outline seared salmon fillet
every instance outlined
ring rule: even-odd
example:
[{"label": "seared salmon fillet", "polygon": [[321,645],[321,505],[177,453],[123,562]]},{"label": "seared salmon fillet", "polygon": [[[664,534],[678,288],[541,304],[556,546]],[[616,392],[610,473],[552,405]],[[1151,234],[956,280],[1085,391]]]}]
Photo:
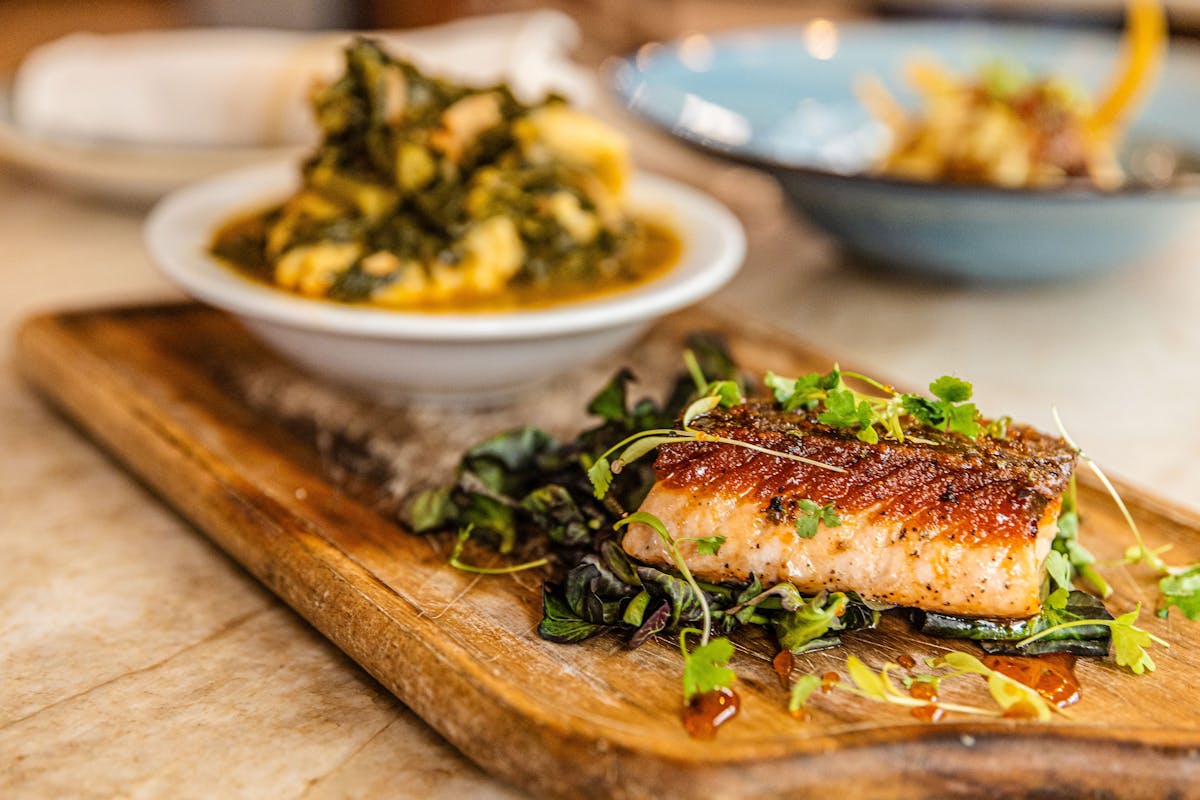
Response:
[{"label": "seared salmon fillet", "polygon": [[[658,479],[639,509],[657,515],[676,539],[720,535],[727,538],[716,555],[702,554],[688,541],[678,547],[697,578],[712,582],[745,582],[755,575],[767,586],[788,580],[805,594],[825,590],[855,591],[866,599],[966,616],[1025,617],[1039,613],[1045,560],[1055,535],[1062,494],[1074,470],[1076,454],[1065,442],[1025,426],[1011,425],[1004,440],[984,436],[976,440],[914,427],[903,442],[865,443],[846,430],[822,425],[806,412],[784,412],[769,403],[749,403],[709,414],[692,424],[701,430],[844,468],[838,472],[733,445],[714,442],[684,442],[661,445],[654,467]],[[630,525],[622,545],[631,556],[653,563],[669,564],[663,544],[647,525]],[[812,539],[799,536],[795,524],[802,499],[833,506],[842,523],[835,528],[821,524]]]}]

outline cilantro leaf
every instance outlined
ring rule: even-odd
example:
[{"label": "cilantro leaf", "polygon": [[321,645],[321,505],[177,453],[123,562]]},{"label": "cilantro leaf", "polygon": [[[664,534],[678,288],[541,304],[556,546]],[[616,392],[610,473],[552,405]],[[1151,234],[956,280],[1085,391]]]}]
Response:
[{"label": "cilantro leaf", "polygon": [[1069,591],[1074,588],[1071,580],[1072,566],[1066,556],[1057,550],[1052,549],[1048,554],[1045,564],[1046,571],[1050,578],[1059,588]]},{"label": "cilantro leaf", "polygon": [[979,435],[981,428],[978,422],[979,413],[975,404],[966,402],[972,395],[972,384],[951,376],[943,376],[930,384],[929,388],[937,399],[933,400],[913,394],[900,395],[903,409],[923,425],[937,429],[959,433],[969,438],[975,438]]},{"label": "cilantro leaf", "polygon": [[1103,625],[1110,629],[1117,664],[1128,668],[1137,675],[1155,669],[1154,662],[1144,648],[1152,642],[1168,648],[1168,642],[1134,625],[1140,613],[1140,602],[1135,609],[1112,620],[1094,619],[1081,619],[1066,621],[1042,630],[1017,642],[1016,647],[1023,647],[1059,631],[1086,626]]},{"label": "cilantro leaf", "polygon": [[823,506],[810,499],[801,499],[798,504],[798,514],[795,524],[796,533],[802,538],[811,539],[815,537],[818,531],[818,526],[823,523],[827,527],[840,527],[842,522],[832,502]]},{"label": "cilantro leaf", "polygon": [[859,407],[855,399],[853,392],[848,389],[837,389],[829,392],[825,402],[826,410],[817,416],[821,423],[837,427],[853,427],[860,423]]},{"label": "cilantro leaf", "polygon": [[680,642],[684,655],[683,687],[685,704],[689,702],[695,695],[731,686],[736,679],[736,673],[731,669],[727,665],[734,652],[734,647],[728,638],[723,637],[713,639],[687,653],[685,639],[688,632],[699,632],[692,629],[685,629],[680,635]]},{"label": "cilantro leaf", "polygon": [[601,457],[587,469],[587,475],[593,487],[594,495],[597,499],[603,499],[610,489],[613,479],[613,475],[610,464],[607,458]]},{"label": "cilantro leaf", "polygon": [[796,391],[797,379],[792,379],[783,377],[771,372],[767,372],[763,379],[764,386],[771,390],[777,402],[782,405],[786,405]]},{"label": "cilantro leaf", "polygon": [[973,388],[971,383],[949,375],[944,375],[929,384],[929,391],[939,399],[948,403],[960,403],[970,399],[973,393]]},{"label": "cilantro leaf", "polygon": [[685,538],[677,541],[690,541],[695,543],[697,552],[707,555],[717,555],[720,549],[727,539],[727,537],[719,535],[716,535],[703,538]]},{"label": "cilantro leaf", "polygon": [[958,433],[968,438],[973,439],[978,437],[980,429],[977,419],[979,415],[977,408],[973,403],[963,403],[958,405],[949,405],[944,409],[946,430]]},{"label": "cilantro leaf", "polygon": [[1118,665],[1125,666],[1135,673],[1140,675],[1147,671],[1153,671],[1156,665],[1144,648],[1151,643],[1153,637],[1147,632],[1135,626],[1141,607],[1140,602],[1134,610],[1119,616],[1110,624],[1116,661]]},{"label": "cilantro leaf", "polygon": [[1200,564],[1195,564],[1175,570],[1160,580],[1159,586],[1164,602],[1158,616],[1166,617],[1171,606],[1178,607],[1188,619],[1194,621],[1200,619]]},{"label": "cilantro leaf", "polygon": [[727,380],[713,382],[708,385],[706,394],[717,397],[721,407],[726,408],[742,404],[745,400],[741,388],[736,381]]}]

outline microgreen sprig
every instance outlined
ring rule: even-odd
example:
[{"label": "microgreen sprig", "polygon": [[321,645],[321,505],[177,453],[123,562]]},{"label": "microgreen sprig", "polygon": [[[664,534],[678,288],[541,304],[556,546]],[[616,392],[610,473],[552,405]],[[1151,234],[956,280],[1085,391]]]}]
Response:
[{"label": "microgreen sprig", "polygon": [[545,566],[550,561],[545,557],[519,564],[502,567],[483,567],[464,563],[461,558],[463,550],[473,531],[473,525],[468,525],[458,533],[457,540],[448,561],[449,565],[461,571],[475,574],[488,575],[498,575],[509,574]]},{"label": "microgreen sprig", "polygon": [[690,426],[694,420],[720,406],[727,407],[726,398],[716,395],[708,395],[697,400],[685,411],[682,430],[670,429],[651,429],[632,434],[607,450],[588,467],[587,473],[597,499],[603,499],[610,489],[614,474],[619,474],[624,467],[642,457],[660,445],[687,442],[711,442],[735,446],[761,453],[795,461],[835,472],[845,472],[844,468],[802,456],[699,430]]},{"label": "microgreen sprig", "polygon": [[848,655],[846,661],[846,668],[854,687],[838,683],[837,688],[874,701],[915,708],[933,705],[946,711],[952,711],[983,716],[1000,716],[1000,712],[990,709],[960,704],[914,698],[898,689],[892,681],[890,672],[902,668],[897,664],[886,662],[878,672],[873,670],[855,655]]},{"label": "microgreen sprig", "polygon": [[735,648],[728,638],[722,637],[705,641],[689,652],[686,640],[688,634],[702,634],[696,628],[686,628],[680,631],[679,643],[684,659],[683,686],[684,704],[689,703],[695,695],[730,687],[736,679],[736,672],[727,666]]},{"label": "microgreen sprig", "polygon": [[842,525],[842,521],[832,502],[822,505],[810,499],[801,499],[798,504],[798,510],[795,526],[796,532],[801,538],[810,539],[814,538],[818,531],[819,525],[823,524],[827,527],[838,527]]},{"label": "microgreen sprig", "polygon": [[[1153,550],[1147,546],[1131,513],[1113,484],[1101,469],[1075,442],[1067,431],[1056,408],[1052,408],[1052,414],[1060,435],[1092,470],[1113,500],[1133,534],[1135,542],[1124,553],[1123,564],[1145,564],[1162,576],[1159,582],[1162,604],[1158,612],[1159,616],[1166,617],[1171,606],[1179,607],[1190,621],[1200,620],[1200,563],[1171,567],[1163,561],[1160,555],[1170,549],[1170,544]],[[1075,480],[1064,498],[1064,511],[1060,518],[1060,539],[1064,539],[1068,556],[1084,578],[1100,589],[1106,598],[1110,592],[1107,585],[1091,566],[1092,556],[1076,544],[1075,537],[1078,521],[1075,511]],[[1153,669],[1153,663],[1147,655],[1148,669]],[[1067,526],[1066,537],[1062,536],[1064,522]],[[1114,648],[1118,644],[1114,634]]]},{"label": "microgreen sprig", "polygon": [[[867,443],[878,443],[880,436],[879,426],[885,436],[901,443],[906,439],[901,419],[907,414],[926,427],[946,432],[955,432],[974,440],[983,430],[976,405],[969,402],[973,389],[970,383],[952,376],[942,376],[928,385],[933,397],[899,393],[892,387],[860,373],[842,370],[836,365],[828,374],[812,373],[789,379],[769,372],[763,381],[773,392],[777,401],[785,411],[799,410],[819,411],[817,421],[835,427],[857,429],[856,437]],[[1000,438],[1004,436],[1005,421],[1001,420],[985,429],[988,434]],[[860,391],[847,383],[846,379],[857,381],[878,392]]]},{"label": "microgreen sprig", "polygon": [[[613,527],[615,531],[634,523],[645,524],[656,533],[673,564],[692,591],[701,609],[703,624],[701,635],[701,645],[708,644],[711,631],[711,611],[707,597],[696,581],[679,549],[677,540],[672,536],[661,519],[649,512],[637,511],[616,522]],[[715,554],[724,541],[724,537],[711,537],[704,540],[696,539],[692,541],[715,545],[715,549],[710,552]]]},{"label": "microgreen sprig", "polygon": [[1157,572],[1163,573],[1167,572],[1167,567],[1159,555],[1169,549],[1169,545],[1153,551],[1147,547],[1137,524],[1117,490],[1104,472],[1076,443],[1067,431],[1063,423],[1056,407],[1052,407],[1051,412],[1059,433],[1066,442],[1090,468],[1113,499],[1135,538],[1135,544],[1126,550],[1124,561],[1130,564],[1145,563]]},{"label": "microgreen sprig", "polygon": [[[986,666],[977,658],[964,652],[952,651],[939,658],[930,660],[928,665],[934,669],[949,668],[948,672],[937,675],[923,674],[903,681],[906,686],[916,682],[925,682],[937,687],[945,680],[968,674],[978,674],[987,680],[989,692],[1001,710],[915,697],[898,689],[893,682],[891,673],[902,668],[897,664],[888,662],[878,671],[872,669],[854,654],[846,657],[846,670],[854,686],[837,683],[836,688],[866,699],[911,708],[933,707],[949,712],[956,712],[980,716],[996,717],[1021,704],[1028,706],[1039,721],[1049,720],[1055,710],[1036,690]],[[800,678],[793,687],[789,700],[789,710],[795,715],[822,682],[812,675]]]},{"label": "microgreen sprig", "polygon": [[[685,661],[683,678],[684,702],[688,703],[696,694],[730,686],[736,678],[736,673],[726,665],[734,652],[733,644],[725,637],[710,639],[712,624],[708,599],[691,572],[678,547],[679,542],[688,541],[695,543],[699,551],[716,555],[725,540],[723,536],[674,538],[660,519],[651,513],[639,511],[629,515],[613,525],[616,530],[631,524],[640,523],[648,526],[657,534],[673,564],[691,589],[701,609],[702,617],[702,629],[686,628],[680,631],[679,644]],[[690,652],[687,646],[688,633],[700,635],[700,644]]]},{"label": "microgreen sprig", "polygon": [[1115,657],[1118,665],[1127,667],[1136,674],[1155,670],[1155,664],[1144,647],[1152,642],[1164,647],[1170,648],[1169,642],[1134,625],[1140,613],[1141,603],[1133,610],[1111,620],[1093,619],[1067,621],[1047,628],[1016,643],[1015,647],[1022,647],[1051,634],[1065,629],[1087,625],[1101,625],[1109,627],[1112,634]]}]

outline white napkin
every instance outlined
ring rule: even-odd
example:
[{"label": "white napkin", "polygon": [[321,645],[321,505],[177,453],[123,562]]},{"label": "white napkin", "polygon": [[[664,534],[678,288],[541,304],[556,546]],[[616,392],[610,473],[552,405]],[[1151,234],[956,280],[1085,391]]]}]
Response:
[{"label": "white napkin", "polygon": [[[316,132],[307,103],[313,81],[333,79],[341,70],[340,49],[352,34],[312,34],[252,29],[195,29],[111,35],[73,34],[36,49],[22,64],[13,83],[13,120],[24,133],[87,142],[228,147],[303,144],[315,140]],[[551,10],[473,18],[425,29],[373,33],[391,51],[438,75],[475,85],[507,80],[519,96],[530,101],[553,89],[586,106],[595,88],[589,74],[566,56],[579,40],[578,26],[567,16]]]}]

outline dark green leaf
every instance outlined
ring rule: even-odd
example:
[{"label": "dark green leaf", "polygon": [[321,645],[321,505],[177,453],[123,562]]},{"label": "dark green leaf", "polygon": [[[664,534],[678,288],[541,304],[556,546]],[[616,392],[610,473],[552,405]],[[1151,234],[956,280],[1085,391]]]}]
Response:
[{"label": "dark green leaf", "polygon": [[670,606],[669,628],[675,628],[681,623],[696,622],[702,618],[702,605],[686,581],[652,567],[642,565],[635,568],[643,586],[652,593],[651,594],[668,602]]},{"label": "dark green leaf", "polygon": [[627,643],[627,649],[635,649],[643,644],[652,637],[666,628],[670,617],[670,604],[663,600],[650,613],[645,614],[640,626],[630,637]]},{"label": "dark green leaf", "polygon": [[630,423],[630,415],[627,406],[627,384],[633,380],[633,373],[628,369],[621,369],[592,399],[586,408],[588,412],[610,422],[623,423]]},{"label": "dark green leaf", "polygon": [[521,500],[520,507],[528,513],[533,524],[537,529],[546,533],[551,541],[561,545],[572,546],[582,545],[591,539],[594,534],[594,530],[568,490],[561,485],[551,484],[536,489]]},{"label": "dark green leaf", "polygon": [[452,486],[445,486],[418,493],[407,503],[404,515],[414,533],[424,533],[443,529],[450,527],[456,511],[451,499]]},{"label": "dark green leaf", "polygon": [[572,643],[584,640],[605,630],[605,626],[592,624],[584,621],[575,615],[563,598],[558,595],[556,586],[547,582],[543,587],[543,618],[539,624],[538,633],[544,639],[560,643]]}]

